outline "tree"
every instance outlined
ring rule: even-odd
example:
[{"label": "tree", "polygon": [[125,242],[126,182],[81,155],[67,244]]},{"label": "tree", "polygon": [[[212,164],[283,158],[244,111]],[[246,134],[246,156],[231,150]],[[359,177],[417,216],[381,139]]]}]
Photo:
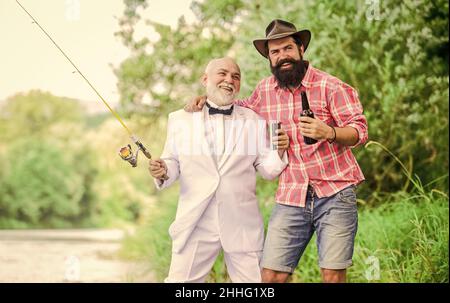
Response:
[{"label": "tree", "polygon": [[1,108],[0,121],[3,127],[0,137],[5,139],[10,140],[31,135],[40,135],[44,134],[48,127],[55,123],[62,121],[81,121],[83,112],[80,106],[75,100],[67,98],[54,96],[49,93],[37,90],[33,90],[26,93],[19,93],[7,99]]},{"label": "tree", "polygon": [[92,181],[95,175],[95,170],[93,162],[94,155],[87,141],[83,139],[84,129],[84,119],[81,108],[74,100],[58,97],[38,91],[32,91],[25,94],[18,94],[8,99],[3,106],[0,116],[1,124],[5,131],[1,133],[0,151],[2,158],[0,180],[0,225],[4,227],[20,227],[31,226],[58,227],[79,226],[87,222],[94,213],[96,201],[92,189]]},{"label": "tree", "polygon": [[70,164],[64,157],[64,152],[47,143],[40,140],[24,140],[15,144],[9,151],[7,159],[10,168],[3,179],[0,196],[1,217],[10,218],[21,223],[26,223],[32,226],[63,227],[78,218],[82,212],[80,202],[84,194],[83,180],[81,176],[75,173]]},{"label": "tree", "polygon": [[[241,96],[248,96],[259,81],[270,74],[267,60],[256,52],[251,42],[255,38],[263,36],[265,27],[273,18],[287,19],[302,28],[309,28],[312,32],[312,40],[305,56],[313,65],[347,82],[358,90],[369,124],[370,139],[380,142],[404,162],[412,174],[417,174],[425,184],[443,176],[440,183],[435,185],[448,193],[447,175],[448,167],[448,89],[449,85],[448,68],[448,3],[442,0],[428,1],[362,1],[304,0],[271,1],[229,0],[222,1],[206,0],[202,2],[193,2],[192,7],[199,21],[193,24],[187,24],[180,18],[177,28],[173,30],[166,26],[149,22],[161,36],[159,42],[133,41],[131,27],[140,19],[135,7],[127,6],[127,12],[133,11],[131,20],[121,34],[132,51],[131,57],[124,62],[117,72],[123,105],[132,111],[144,108],[153,120],[176,108],[180,108],[180,101],[187,101],[201,92],[198,80],[207,61],[214,57],[226,55],[233,55],[240,65],[243,76]],[[375,197],[372,193],[389,192],[409,189],[409,184],[397,162],[382,149],[371,147],[354,150],[368,181],[364,185],[364,198]],[[149,112],[142,104],[142,97],[149,93],[155,101]],[[148,1],[138,1],[144,8]]]}]

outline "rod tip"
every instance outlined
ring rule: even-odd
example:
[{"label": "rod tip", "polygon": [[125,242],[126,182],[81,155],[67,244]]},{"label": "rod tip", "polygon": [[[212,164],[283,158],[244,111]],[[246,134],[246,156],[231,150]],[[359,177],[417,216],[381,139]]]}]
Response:
[{"label": "rod tip", "polygon": [[135,143],[139,141],[140,140],[136,137],[138,136],[132,135],[130,137],[133,142]]}]

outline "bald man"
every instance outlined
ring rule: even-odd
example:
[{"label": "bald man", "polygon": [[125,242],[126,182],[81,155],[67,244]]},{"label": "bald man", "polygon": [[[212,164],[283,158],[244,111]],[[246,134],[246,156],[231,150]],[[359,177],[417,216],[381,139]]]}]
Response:
[{"label": "bald man", "polygon": [[[263,222],[256,197],[256,174],[257,170],[265,179],[272,179],[278,176],[287,164],[287,156],[285,152],[290,141],[282,129],[274,137],[275,148],[269,148],[266,130],[266,122],[251,110],[231,104],[240,89],[241,74],[238,65],[230,58],[213,59],[207,66],[201,81],[207,93],[206,105],[201,112],[190,113],[180,110],[169,114],[167,137],[163,153],[160,159],[150,161],[149,170],[158,189],[166,188],[179,178],[180,182],[180,195],[175,219],[168,230],[172,240],[172,257],[169,272],[165,282],[204,282],[220,251],[223,250],[227,270],[232,282],[261,282],[260,259],[263,247],[264,231]],[[163,175],[169,176],[165,181]]]}]

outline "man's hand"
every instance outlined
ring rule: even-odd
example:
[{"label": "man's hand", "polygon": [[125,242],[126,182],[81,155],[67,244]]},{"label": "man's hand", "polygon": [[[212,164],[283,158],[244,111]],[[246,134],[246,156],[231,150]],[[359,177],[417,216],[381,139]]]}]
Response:
[{"label": "man's hand", "polygon": [[280,158],[282,158],[284,152],[288,149],[289,145],[289,138],[286,132],[282,129],[279,129],[275,131],[277,132],[278,136],[273,137],[273,142],[277,145],[278,151]]},{"label": "man's hand", "polygon": [[164,180],[164,176],[167,175],[167,167],[164,161],[160,159],[155,159],[157,160],[150,160],[149,163],[149,171],[152,176],[153,177],[160,180]]},{"label": "man's hand", "polygon": [[320,120],[308,117],[300,117],[299,127],[300,133],[304,136],[312,138],[318,140],[332,140],[334,136],[333,128]]},{"label": "man's hand", "polygon": [[189,103],[184,107],[184,110],[187,112],[196,112],[201,111],[203,107],[206,102],[206,96],[197,96]]}]

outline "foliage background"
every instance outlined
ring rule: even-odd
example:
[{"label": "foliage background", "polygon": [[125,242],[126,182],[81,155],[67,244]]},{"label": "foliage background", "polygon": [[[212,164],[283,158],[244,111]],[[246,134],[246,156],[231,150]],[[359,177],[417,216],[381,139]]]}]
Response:
[{"label": "foliage background", "polygon": [[[208,0],[191,2],[197,21],[189,24],[181,17],[176,28],[141,19],[143,10],[152,8],[152,0],[124,0],[126,8],[119,22],[122,30],[116,34],[132,52],[116,71],[121,95],[120,114],[126,117],[126,122],[148,146],[154,155],[159,155],[164,142],[167,114],[181,107],[194,96],[203,93],[199,80],[206,64],[212,57],[229,56],[236,58],[242,72],[241,98],[248,96],[259,81],[270,74],[267,60],[257,54],[251,42],[255,38],[263,36],[265,27],[272,19],[279,18],[291,21],[299,28],[309,28],[313,35],[305,57],[314,66],[340,78],[357,89],[369,123],[369,135],[371,140],[381,143],[355,149],[355,154],[367,179],[359,188],[360,225],[355,250],[354,265],[349,272],[349,281],[366,282],[367,258],[373,255],[380,260],[381,276],[379,282],[448,282],[448,100],[449,96],[448,45],[448,2],[441,0],[371,1],[293,0],[273,1],[251,0]],[[121,162],[114,151],[129,140],[119,125],[110,116],[88,116],[76,101],[53,96],[45,92],[33,91],[12,96],[0,106],[0,228],[141,226],[136,236],[125,241],[123,257],[145,259],[161,280],[166,276],[170,257],[170,239],[166,231],[175,214],[178,187],[174,187],[162,193],[156,193],[141,157],[141,166],[130,171],[127,163]],[[315,244],[311,242],[293,277],[294,282],[320,282]],[[258,180],[258,197],[267,223],[277,183]],[[134,28],[142,23],[154,28],[161,38],[156,42],[134,39]],[[227,281],[226,270],[220,257],[213,269],[208,281]]]}]

